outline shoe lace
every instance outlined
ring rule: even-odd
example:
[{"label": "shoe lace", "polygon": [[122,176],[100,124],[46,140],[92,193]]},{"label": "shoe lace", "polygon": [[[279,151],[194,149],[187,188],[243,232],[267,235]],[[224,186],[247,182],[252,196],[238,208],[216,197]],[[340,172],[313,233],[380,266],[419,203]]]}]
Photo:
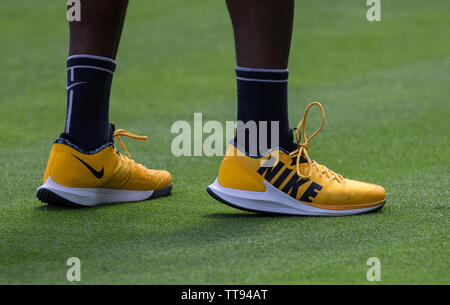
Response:
[{"label": "shoe lace", "polygon": [[[311,102],[306,109],[303,117],[296,129],[296,136],[297,148],[289,154],[289,158],[292,159],[296,157],[296,169],[297,173],[300,178],[309,178],[312,176],[314,169],[321,175],[326,175],[328,179],[333,179],[340,183],[344,178],[340,175],[334,172],[323,165],[319,164],[315,161],[311,160],[307,152],[309,148],[309,144],[312,139],[320,132],[324,125],[325,121],[325,117],[324,110],[322,106],[319,102]],[[320,108],[322,119],[320,126],[311,136],[307,137],[305,132],[306,120],[309,111],[313,106],[317,106]],[[302,175],[300,172],[300,162],[301,156],[305,158],[308,164],[308,171],[306,175]],[[305,139],[303,143],[301,143],[301,138]]]},{"label": "shoe lace", "polygon": [[140,136],[124,130],[123,129],[119,129],[114,131],[113,136],[115,139],[116,137],[118,141],[121,146],[127,154],[130,159],[131,159],[131,155],[124,144],[123,143],[120,137],[123,136],[125,136],[136,140],[143,141],[147,140],[149,138],[146,136]]}]

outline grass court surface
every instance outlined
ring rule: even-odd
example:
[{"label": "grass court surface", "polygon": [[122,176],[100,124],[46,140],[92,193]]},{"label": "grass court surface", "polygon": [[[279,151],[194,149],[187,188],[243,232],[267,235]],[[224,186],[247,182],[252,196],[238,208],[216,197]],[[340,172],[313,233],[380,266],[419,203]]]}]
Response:
[{"label": "grass court surface", "polygon": [[[382,22],[367,22],[365,1],[297,1],[290,63],[289,102],[291,126],[296,127],[308,103],[316,99],[324,105],[327,118],[324,129],[311,143],[310,156],[346,177],[382,184],[388,192],[386,206],[379,213],[338,218],[261,216],[232,209],[212,199],[205,189],[216,178],[221,157],[173,157],[170,150],[172,123],[178,120],[193,121],[193,112],[203,112],[203,120],[235,120],[236,107],[234,66],[235,62],[232,29],[224,1],[183,0],[131,1],[117,60],[118,64],[112,91],[110,118],[118,128],[149,136],[147,143],[124,139],[135,160],[150,167],[167,169],[175,176],[172,196],[151,201],[82,209],[50,208],[36,200],[35,191],[40,184],[52,142],[64,128],[66,105],[66,59],[68,51],[68,26],[65,17],[65,1],[1,1],[0,8],[0,186],[0,284],[66,284],[66,259],[73,256],[81,258],[81,284],[309,284],[313,283],[366,284],[367,258],[378,257],[381,262],[381,283],[449,283],[449,167],[450,1],[401,0],[382,1]],[[309,131],[319,125],[318,111],[308,121]]]}]

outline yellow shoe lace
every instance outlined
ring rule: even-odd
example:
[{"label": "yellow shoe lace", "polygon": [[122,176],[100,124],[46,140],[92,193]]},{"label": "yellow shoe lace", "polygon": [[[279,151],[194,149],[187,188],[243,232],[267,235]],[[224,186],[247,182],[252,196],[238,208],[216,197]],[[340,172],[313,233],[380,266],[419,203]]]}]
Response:
[{"label": "yellow shoe lace", "polygon": [[130,158],[131,158],[131,155],[124,144],[123,143],[120,137],[121,136],[126,136],[137,140],[144,141],[148,139],[148,137],[146,136],[140,136],[129,132],[122,129],[115,130],[113,137],[116,138],[121,146]]},{"label": "yellow shoe lace", "polygon": [[[335,173],[326,167],[317,163],[313,160],[311,160],[307,152],[309,148],[309,143],[315,135],[316,135],[320,132],[324,125],[325,121],[325,116],[323,108],[321,104],[317,102],[311,102],[306,109],[303,117],[296,129],[296,136],[297,148],[289,154],[289,158],[292,159],[296,157],[296,169],[297,173],[300,178],[309,178],[313,175],[314,167],[320,175],[326,175],[330,179],[335,180],[340,183],[344,178],[340,175]],[[309,111],[313,106],[318,106],[321,112],[322,120],[320,127],[309,137],[307,139],[305,132],[306,121],[307,115]],[[305,176],[300,173],[300,160],[302,156],[307,160],[308,166],[308,172]],[[300,143],[302,136],[305,142]]]}]

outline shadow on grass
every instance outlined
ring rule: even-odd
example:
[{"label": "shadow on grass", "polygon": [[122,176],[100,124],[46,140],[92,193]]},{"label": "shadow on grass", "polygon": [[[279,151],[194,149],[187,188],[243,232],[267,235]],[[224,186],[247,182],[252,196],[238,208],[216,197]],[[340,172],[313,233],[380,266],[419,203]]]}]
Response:
[{"label": "shadow on grass", "polygon": [[146,199],[138,201],[126,202],[107,203],[94,206],[84,206],[76,204],[69,205],[53,204],[48,204],[40,202],[38,203],[43,204],[35,208],[36,210],[45,212],[46,211],[50,211],[54,212],[61,211],[92,211],[96,210],[103,209],[113,208],[118,206],[138,204],[142,204],[142,202],[145,202],[157,200],[161,200],[173,195],[169,194],[169,195],[152,199]]},{"label": "shadow on grass", "polygon": [[[226,250],[247,255],[251,253],[252,259],[263,259],[268,255],[277,255],[280,248],[310,250],[326,253],[331,249],[350,249],[361,245],[354,240],[362,240],[368,244],[389,238],[390,234],[379,235],[380,220],[373,222],[374,214],[340,217],[317,217],[254,213],[235,210],[213,209],[205,212],[194,210],[185,214],[180,207],[186,207],[184,202],[175,207],[176,213],[166,214],[173,209],[164,209],[162,214],[158,214],[158,208],[146,210],[137,209],[140,203],[124,203],[85,208],[72,208],[44,205],[40,205],[33,209],[41,215],[33,215],[33,230],[27,227],[16,228],[10,235],[12,239],[19,235],[27,236],[18,243],[9,243],[10,253],[19,253],[31,247],[43,256],[54,256],[58,253],[76,253],[80,256],[94,257],[113,252],[114,257],[126,257],[128,261],[146,259],[151,265],[156,261],[163,261],[168,264],[178,263],[181,257],[195,265],[200,259],[213,264],[221,262],[210,253],[221,253]],[[367,234],[361,237],[362,228]],[[125,205],[120,210],[118,205]],[[261,251],[261,243],[265,250]],[[42,236],[47,236],[42,242]]]},{"label": "shadow on grass", "polygon": [[204,217],[216,219],[223,219],[230,218],[237,219],[241,218],[245,219],[254,218],[334,218],[351,217],[382,213],[384,209],[383,210],[384,205],[374,210],[359,214],[352,215],[334,216],[310,215],[294,215],[274,213],[260,213],[247,211],[243,211],[240,213],[217,213],[206,215]]},{"label": "shadow on grass", "polygon": [[294,218],[303,217],[305,216],[297,215],[299,216],[281,214],[269,213],[262,213],[244,212],[245,211],[238,213],[216,213],[205,215],[204,217],[208,218],[217,219],[228,219],[226,218],[241,219],[262,218]]}]

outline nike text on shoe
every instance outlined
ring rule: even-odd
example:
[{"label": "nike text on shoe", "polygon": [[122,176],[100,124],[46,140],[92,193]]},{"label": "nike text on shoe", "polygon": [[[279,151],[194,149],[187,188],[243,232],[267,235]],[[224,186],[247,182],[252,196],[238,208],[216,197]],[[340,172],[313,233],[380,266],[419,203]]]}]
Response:
[{"label": "nike text on shoe", "polygon": [[172,185],[172,179],[170,173],[164,170],[148,169],[144,166],[132,160],[128,151],[121,141],[120,136],[125,136],[140,140],[146,140],[148,137],[141,137],[120,129],[114,132],[113,136],[117,138],[120,144],[129,156],[122,155],[115,148],[112,141],[91,152],[84,152],[68,140],[60,137],[53,145],[43,180],[44,184],[37,189],[37,196],[40,201],[51,204],[70,206],[94,206],[103,204],[146,200],[168,195],[171,191]]},{"label": "nike text on shoe", "polygon": [[[383,187],[376,185],[347,179],[309,158],[307,151],[311,140],[322,128],[325,118],[322,106],[316,101],[307,107],[303,118],[296,130],[297,148],[290,152],[279,148],[273,149],[262,156],[252,157],[246,155],[234,145],[230,144],[226,155],[221,164],[218,177],[207,189],[208,193],[214,198],[226,204],[239,209],[256,212],[296,215],[327,216],[338,216],[358,214],[380,209],[386,202],[386,193]],[[320,107],[322,118],[322,123],[318,130],[307,139],[305,135],[305,125],[308,112],[313,105]]]}]

